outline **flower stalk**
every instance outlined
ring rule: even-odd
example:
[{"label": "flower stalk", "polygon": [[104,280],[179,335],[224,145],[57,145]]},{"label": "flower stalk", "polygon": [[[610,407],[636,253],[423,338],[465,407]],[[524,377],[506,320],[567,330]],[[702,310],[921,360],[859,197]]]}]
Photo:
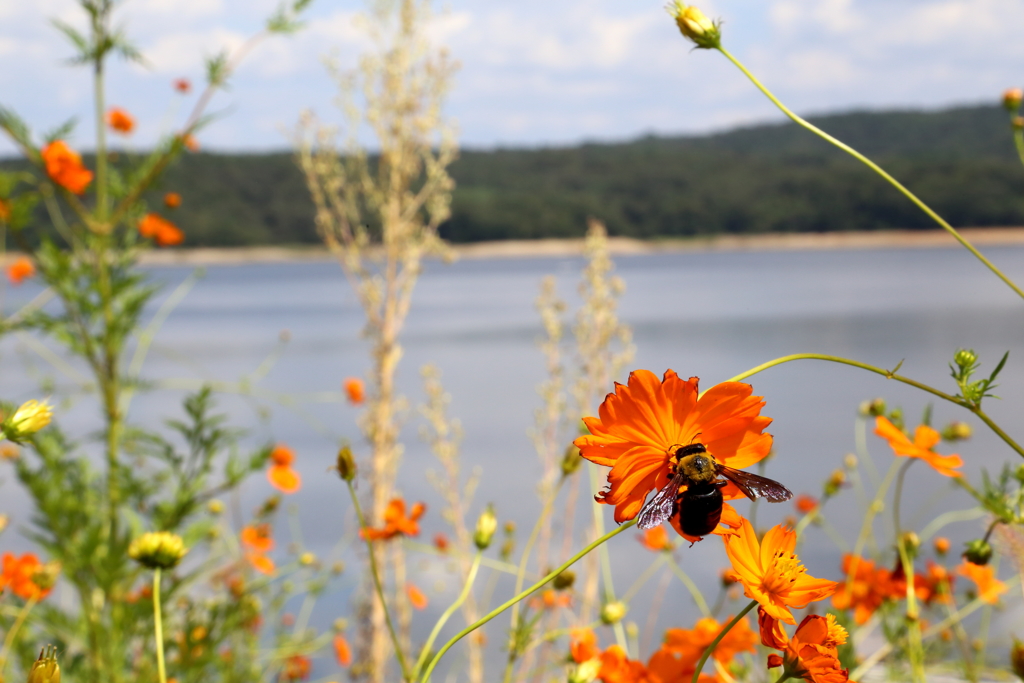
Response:
[{"label": "flower stalk", "polygon": [[161,600],[160,587],[161,589],[161,570],[158,566],[154,571],[153,578],[152,598],[154,611],[154,628],[157,657],[159,683],[167,683],[164,653],[164,645],[162,621]]},{"label": "flower stalk", "polygon": [[760,603],[756,600],[751,600],[744,609],[739,612],[718,634],[712,642],[705,649],[701,657],[697,663],[693,674],[692,683],[698,683],[704,665],[715,649],[722,640],[734,626],[750,612],[753,608]]}]

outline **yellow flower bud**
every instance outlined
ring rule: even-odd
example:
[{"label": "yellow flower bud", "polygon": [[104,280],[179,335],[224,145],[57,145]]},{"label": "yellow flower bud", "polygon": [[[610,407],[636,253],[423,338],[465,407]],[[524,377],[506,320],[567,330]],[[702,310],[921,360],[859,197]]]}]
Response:
[{"label": "yellow flower bud", "polygon": [[40,652],[39,658],[33,663],[27,678],[27,683],[60,683],[61,677],[59,664],[56,659],[57,650],[56,646],[48,645]]},{"label": "yellow flower bud", "polygon": [[489,546],[497,529],[498,523],[492,504],[488,506],[478,519],[474,536],[474,542],[478,549],[482,550],[486,550]]},{"label": "yellow flower bud", "polygon": [[627,605],[619,600],[605,604],[601,609],[600,618],[603,623],[607,625],[612,625],[622,620],[628,611]]},{"label": "yellow flower bud", "polygon": [[1004,91],[1002,103],[1005,109],[1010,112],[1016,112],[1024,99],[1024,92],[1019,88],[1011,88]]},{"label": "yellow flower bud", "polygon": [[316,556],[311,552],[305,552],[300,555],[299,560],[299,564],[303,566],[309,566],[313,565],[316,561]]},{"label": "yellow flower bud", "polygon": [[681,33],[688,39],[695,43],[698,48],[709,49],[720,47],[721,34],[720,29],[720,24],[712,21],[696,6],[687,6],[679,0],[675,0],[668,8],[670,15],[674,18]]},{"label": "yellow flower bud", "polygon": [[973,433],[972,427],[968,424],[964,422],[955,421],[948,424],[942,432],[942,438],[947,441],[954,442],[969,439]]},{"label": "yellow flower bud", "polygon": [[144,566],[151,569],[169,569],[175,567],[189,550],[184,547],[182,538],[173,533],[162,531],[164,532],[148,532],[132,541],[128,551],[129,556]]},{"label": "yellow flower bud", "polygon": [[2,428],[5,437],[12,441],[18,441],[39,431],[50,423],[52,415],[52,407],[45,401],[41,403],[35,400],[29,400],[20,406],[15,413],[3,423]]},{"label": "yellow flower bud", "polygon": [[217,499],[211,499],[207,504],[207,508],[208,512],[214,515],[219,515],[223,513],[225,509],[225,506],[223,502]]},{"label": "yellow flower bud", "polygon": [[864,417],[884,415],[886,410],[886,403],[884,399],[880,398],[876,398],[871,400],[867,400],[861,403],[858,410],[859,414]]},{"label": "yellow flower bud", "polygon": [[568,679],[569,683],[592,683],[596,680],[602,666],[602,662],[599,657],[595,657],[580,664],[570,675]]}]

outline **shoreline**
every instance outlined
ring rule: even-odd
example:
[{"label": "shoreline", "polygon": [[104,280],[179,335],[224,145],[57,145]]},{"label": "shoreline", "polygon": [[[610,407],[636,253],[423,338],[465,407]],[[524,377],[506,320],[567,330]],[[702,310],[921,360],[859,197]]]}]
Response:
[{"label": "shoreline", "polygon": [[[724,235],[705,237],[653,240],[649,241],[622,237],[609,237],[609,249],[612,256],[696,252],[803,251],[946,248],[963,248],[944,229],[821,233],[778,233],[759,235]],[[311,246],[206,247],[148,251],[141,254],[140,264],[145,266],[228,265],[330,261],[334,258],[325,247]],[[540,258],[560,258],[580,256],[583,250],[583,238],[566,239],[514,240],[451,245],[458,259]],[[1024,245],[1024,227],[1003,227],[999,228],[963,228],[959,233],[975,246],[982,247]],[[0,256],[0,262],[6,264],[18,255],[13,252]]]}]

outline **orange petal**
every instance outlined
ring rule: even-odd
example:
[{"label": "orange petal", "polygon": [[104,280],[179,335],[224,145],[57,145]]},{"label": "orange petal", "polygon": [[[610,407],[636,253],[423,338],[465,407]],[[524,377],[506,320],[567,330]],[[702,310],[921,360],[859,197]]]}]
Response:
[{"label": "orange petal", "polygon": [[268,479],[273,486],[285,494],[291,494],[300,490],[301,486],[301,478],[297,471],[287,466],[274,465],[269,468],[267,472]]}]

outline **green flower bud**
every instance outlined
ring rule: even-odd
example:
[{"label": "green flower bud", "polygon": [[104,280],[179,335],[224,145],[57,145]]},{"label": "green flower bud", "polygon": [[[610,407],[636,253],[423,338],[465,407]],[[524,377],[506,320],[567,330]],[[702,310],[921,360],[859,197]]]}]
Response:
[{"label": "green flower bud", "polygon": [[960,441],[968,439],[972,436],[973,431],[970,425],[963,422],[955,421],[948,424],[943,430],[941,434],[942,438],[947,441],[952,442]]},{"label": "green flower bud", "polygon": [[575,579],[575,573],[567,569],[560,573],[552,580],[552,584],[555,589],[560,591],[568,589],[573,586]]},{"label": "green flower bud", "polygon": [[56,659],[57,649],[54,645],[46,645],[40,653],[39,657],[32,665],[27,678],[27,683],[60,683],[61,679],[60,667]]},{"label": "green flower bud", "polygon": [[0,428],[7,439],[17,442],[39,431],[50,423],[52,416],[52,408],[45,400],[41,403],[35,400],[29,400],[20,406],[15,413],[3,422]]},{"label": "green flower bud", "polygon": [[885,414],[886,408],[886,403],[884,399],[879,397],[871,400],[863,401],[858,408],[858,413],[864,417],[876,417]]},{"label": "green flower bud", "polygon": [[900,536],[900,541],[910,560],[912,560],[916,557],[921,544],[920,539],[916,533],[912,531],[906,531]]},{"label": "green flower bud", "polygon": [[61,565],[58,561],[51,561],[42,565],[32,573],[31,580],[39,589],[45,592],[51,590],[56,583],[60,573]]},{"label": "green flower bud", "polygon": [[489,546],[497,529],[498,523],[492,504],[488,506],[478,519],[474,536],[474,543],[479,550],[486,550]]},{"label": "green flower bud", "polygon": [[583,463],[583,459],[578,448],[574,445],[570,444],[567,448],[563,456],[561,463],[561,469],[563,477],[567,477],[578,471]]},{"label": "green flower bud", "polygon": [[964,559],[976,565],[987,565],[993,555],[993,550],[989,542],[984,539],[976,539],[966,543],[966,549],[963,554]]},{"label": "green flower bud", "polygon": [[607,625],[612,625],[622,620],[628,611],[627,605],[619,600],[605,604],[601,609],[600,618],[603,623]]},{"label": "green flower bud", "polygon": [[336,468],[340,477],[344,480],[348,482],[352,481],[355,477],[357,473],[357,467],[351,449],[347,444],[338,450],[336,464]]},{"label": "green flower bud", "polygon": [[977,361],[977,355],[973,350],[961,349],[954,354],[954,362],[962,369],[972,368]]},{"label": "green flower bud", "polygon": [[182,537],[169,532],[163,531],[161,532],[149,532],[132,541],[128,550],[129,556],[144,566],[151,569],[170,569],[176,566],[189,550],[184,547]]},{"label": "green flower bud", "polygon": [[207,509],[210,514],[215,515],[219,515],[223,513],[225,509],[225,505],[221,500],[215,499],[211,499],[207,504]]}]

